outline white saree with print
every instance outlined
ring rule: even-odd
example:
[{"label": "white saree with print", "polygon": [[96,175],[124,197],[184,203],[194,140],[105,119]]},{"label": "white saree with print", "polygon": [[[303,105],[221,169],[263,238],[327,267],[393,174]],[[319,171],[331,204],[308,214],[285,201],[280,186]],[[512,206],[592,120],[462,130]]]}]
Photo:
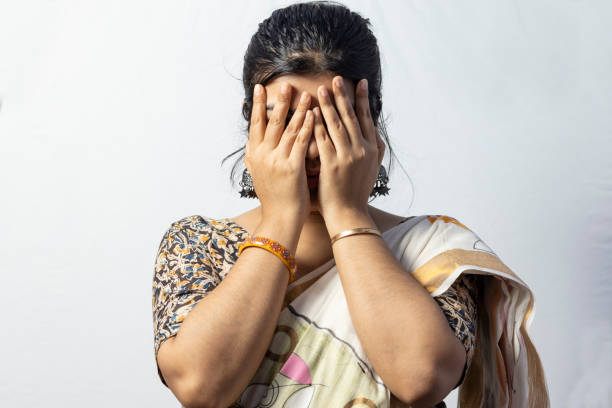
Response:
[{"label": "white saree with print", "polygon": [[[476,348],[473,359],[459,389],[459,407],[537,407],[537,395],[529,388],[538,382],[528,381],[529,376],[541,379],[540,386],[544,386],[542,369],[536,352],[528,336],[528,330],[535,313],[534,297],[528,285],[503,263],[491,248],[484,243],[475,233],[455,219],[447,216],[425,215],[413,217],[384,232],[383,238],[404,269],[426,288],[432,297],[444,293],[461,274],[477,274],[484,290],[479,299]],[[271,344],[257,372],[234,406],[249,407],[394,407],[391,393],[368,360],[353,326],[337,269],[332,259],[288,286],[284,305]]]}]

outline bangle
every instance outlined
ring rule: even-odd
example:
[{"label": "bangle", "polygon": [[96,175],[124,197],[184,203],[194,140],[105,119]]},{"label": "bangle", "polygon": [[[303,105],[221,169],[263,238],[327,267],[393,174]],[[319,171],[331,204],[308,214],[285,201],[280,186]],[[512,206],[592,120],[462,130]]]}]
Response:
[{"label": "bangle", "polygon": [[338,240],[347,236],[358,234],[373,234],[382,237],[381,232],[376,228],[356,228],[352,229],[346,230],[337,234],[333,237],[331,239],[331,245],[332,245]]},{"label": "bangle", "polygon": [[295,280],[295,275],[297,272],[297,265],[294,256],[284,247],[278,242],[268,238],[260,236],[256,237],[248,237],[239,247],[238,255],[240,256],[244,248],[252,246],[265,249],[279,257],[288,269],[290,277],[289,278],[289,284]]}]

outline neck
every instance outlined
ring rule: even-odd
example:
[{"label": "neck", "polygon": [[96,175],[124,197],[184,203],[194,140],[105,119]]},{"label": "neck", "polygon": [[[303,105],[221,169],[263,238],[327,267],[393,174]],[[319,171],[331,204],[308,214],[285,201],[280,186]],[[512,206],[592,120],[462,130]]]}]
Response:
[{"label": "neck", "polygon": [[313,210],[307,217],[305,221],[305,225],[307,225],[310,227],[315,227],[326,228],[324,219],[318,211]]},{"label": "neck", "polygon": [[[327,228],[324,219],[318,210],[318,208],[312,208],[304,223],[304,227],[306,227],[309,229],[317,229],[326,230]],[[257,214],[257,218],[261,220],[261,210],[262,208],[260,204],[255,210]],[[372,214],[372,210],[376,208],[368,205],[368,210],[370,214]]]},{"label": "neck", "polygon": [[[318,210],[318,207],[312,208],[310,213],[306,219],[305,226],[308,226],[312,228],[317,228],[326,229],[325,221]],[[368,212],[372,217],[375,209],[377,208],[367,205]]]}]

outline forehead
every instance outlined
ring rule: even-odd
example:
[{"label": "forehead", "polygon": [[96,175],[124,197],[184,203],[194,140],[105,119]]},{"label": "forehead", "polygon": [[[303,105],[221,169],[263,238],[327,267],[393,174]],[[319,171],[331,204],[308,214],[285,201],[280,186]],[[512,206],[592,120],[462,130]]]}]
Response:
[{"label": "forehead", "polygon": [[[292,107],[296,107],[300,96],[303,91],[307,92],[312,96],[311,107],[320,105],[318,103],[317,90],[319,86],[324,85],[332,95],[332,104],[333,100],[332,80],[336,75],[330,72],[323,72],[314,74],[284,74],[274,78],[265,85],[268,103],[274,104],[281,92],[281,85],[288,82],[292,87]],[[343,79],[345,88],[347,91],[350,101],[354,104],[354,85],[351,80]]]},{"label": "forehead", "polygon": [[291,73],[279,75],[267,83],[265,87],[267,92],[273,94],[280,93],[281,85],[284,83],[289,83],[295,88],[302,88],[302,90],[307,90],[306,88],[316,91],[317,87],[321,85],[331,86],[334,75],[329,72],[320,72],[322,73],[310,74],[297,74]]}]

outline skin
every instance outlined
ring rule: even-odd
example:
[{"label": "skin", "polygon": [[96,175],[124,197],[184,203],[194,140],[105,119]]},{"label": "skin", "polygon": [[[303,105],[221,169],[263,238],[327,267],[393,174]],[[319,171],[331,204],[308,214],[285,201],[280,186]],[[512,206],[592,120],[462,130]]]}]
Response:
[{"label": "skin", "polygon": [[[357,227],[378,227],[381,231],[400,222],[367,205],[367,198],[373,185],[384,149],[370,117],[366,91],[346,86],[346,92],[331,84],[333,77],[323,75],[316,78],[283,76],[269,83],[270,90],[254,97],[254,106],[245,159],[262,205],[234,219],[253,235],[273,237],[295,254],[299,266],[318,266],[320,261],[334,258],[354,327],[369,360],[392,393],[392,406],[431,407],[444,398],[458,381],[465,362],[466,354],[462,344],[454,335],[441,309],[423,286],[409,274],[380,237],[370,234],[354,235],[343,238],[331,245],[329,238],[339,231]],[[281,309],[288,282],[287,268],[273,253],[250,247],[244,250],[221,283],[189,312],[177,334],[164,342],[159,349],[157,361],[169,386],[185,407],[228,406],[237,398],[249,382],[263,358],[272,339]],[[301,105],[285,130],[285,116],[290,106],[297,109],[295,94],[276,93],[276,82],[288,82],[299,91],[315,92],[307,102],[323,113],[317,118],[305,119],[310,106]],[[317,192],[309,190],[306,181],[306,165],[320,163],[321,171]],[[266,105],[274,102],[278,105],[267,120]],[[325,87],[333,97],[324,97],[320,91]],[[355,101],[355,112],[351,115],[351,101]],[[314,256],[309,265],[305,255]]]},{"label": "skin", "polygon": [[[329,235],[319,202],[319,189],[309,189],[308,196],[310,201],[308,214],[305,220],[296,251],[295,256],[298,267],[297,279],[330,259],[333,255]],[[291,88],[291,97],[286,116],[280,118],[284,124],[298,109],[301,95],[305,92],[310,98],[307,107],[311,110],[322,107],[317,96],[319,88],[333,89],[333,74],[328,71],[316,74],[304,75],[288,74],[277,77],[267,83],[265,87],[266,101],[266,121],[269,122],[274,113],[274,107],[278,110],[282,84],[289,84]],[[406,217],[389,213],[367,204],[368,197],[364,195],[358,205],[365,208],[381,232],[393,227]],[[251,234],[261,222],[264,216],[262,205],[230,219],[244,227]],[[304,161],[306,170],[321,169],[322,160],[314,130],[310,135]],[[350,104],[351,108],[355,107],[355,84],[351,80],[341,79],[346,91],[346,103]],[[384,154],[384,144],[378,135],[378,147],[381,155],[375,159],[380,163]],[[376,178],[379,166],[377,164],[368,176],[371,180],[372,188]],[[330,95],[329,103],[335,108],[336,104],[334,96]],[[331,180],[331,186],[338,182]],[[353,174],[354,179],[359,180],[362,176],[356,178]]]},{"label": "skin", "polygon": [[[292,117],[292,113],[297,110],[301,94],[305,92],[310,96],[311,102],[309,107],[311,111],[315,108],[320,108],[320,104],[317,96],[319,88],[328,90],[332,88],[332,84],[333,74],[326,72],[310,75],[302,75],[288,74],[275,78],[267,84],[265,88],[268,102],[266,112],[266,117],[269,121],[273,113],[273,109],[277,104],[281,90],[282,84],[288,83],[292,86],[293,94],[292,100],[287,117]],[[321,169],[321,158],[315,135],[312,132],[306,153],[306,169]],[[307,221],[309,223],[324,224],[324,220],[321,214],[321,208],[319,202],[318,189],[310,189],[310,199],[311,205],[310,216]],[[348,102],[353,108],[355,105],[355,86],[353,82],[342,78],[341,81],[346,90]],[[335,101],[332,97],[329,102],[335,107]]]},{"label": "skin", "polygon": [[[272,340],[284,300],[281,294],[286,292],[289,275],[285,266],[276,256],[267,251],[247,247],[235,262],[230,273],[186,315],[179,332],[162,343],[157,356],[157,361],[166,383],[185,407],[228,406],[243,392],[263,359]],[[328,155],[331,139],[326,143],[322,119],[311,119],[301,126],[311,102],[316,106],[320,106],[326,115],[332,106],[312,95],[307,106],[301,106],[289,126],[301,131],[301,139],[285,128],[285,116],[291,105],[296,108],[296,93],[284,96],[274,90],[275,82],[271,82],[268,96],[264,93],[254,96],[254,106],[245,160],[262,205],[234,219],[252,235],[273,237],[296,255],[299,271],[303,273],[334,257],[342,271],[347,270],[341,260],[347,255],[332,251],[326,219],[335,207],[319,206],[313,211],[311,199],[315,196],[309,190],[306,181],[306,163],[321,163],[321,175],[325,174],[330,161]],[[369,193],[367,185],[358,184],[357,189],[331,188],[343,194],[327,196],[322,200],[343,209],[354,198],[364,204]],[[394,393],[400,388],[399,398],[411,398],[407,393],[419,390],[403,387],[403,380],[409,372],[403,370],[398,376],[396,366],[386,363],[384,355],[382,363],[376,362],[374,366],[387,366],[390,371],[380,372]],[[400,221],[403,217],[390,218],[372,207],[366,206],[382,231]],[[328,186],[343,186],[350,185],[333,177],[347,177],[343,172],[329,172]],[[273,102],[277,104],[275,117],[266,118],[266,105]],[[363,168],[374,173],[367,165],[377,165],[368,160],[354,162]],[[316,91],[320,78],[316,78],[311,92]],[[374,349],[366,351],[374,357],[379,353]],[[383,298],[379,307],[389,307]],[[325,83],[330,87],[332,78],[328,76]],[[332,117],[326,116],[326,122],[332,124]],[[339,240],[352,242],[352,236]],[[368,296],[379,296],[378,289]],[[327,179],[322,176],[321,185],[325,184]],[[281,81],[290,82],[291,78],[286,77]],[[413,367],[422,367],[416,361]],[[337,221],[347,221],[342,216]],[[356,180],[364,181],[362,175]],[[313,132],[317,140],[313,142]],[[319,196],[324,192],[322,187]]]},{"label": "skin", "polygon": [[[284,75],[269,82],[265,88],[265,99],[258,97],[254,105],[252,122],[260,126],[250,134],[245,160],[262,205],[243,218],[234,220],[254,226],[260,223],[281,224],[285,221],[303,226],[295,251],[292,243],[288,238],[286,244],[295,254],[299,269],[305,253],[316,257],[315,267],[323,259],[333,256],[346,296],[350,314],[357,334],[372,364],[391,391],[394,399],[418,407],[431,407],[444,398],[459,380],[466,356],[462,343],[455,337],[438,305],[423,286],[409,274],[380,237],[370,234],[354,235],[340,239],[332,246],[328,239],[339,232],[358,227],[380,227],[384,216],[367,204],[369,194],[374,184],[384,152],[384,145],[372,121],[367,96],[367,89],[329,73],[314,75]],[[318,188],[305,191],[305,168],[319,167],[320,171]],[[298,90],[288,97],[282,94],[282,86],[287,83]],[[285,126],[288,109],[296,112],[285,131],[280,129]],[[310,96],[308,105],[299,102],[303,92]],[[267,127],[256,118],[266,114]],[[314,114],[314,119],[305,117],[310,109]],[[399,309],[411,313],[396,313]]]}]

